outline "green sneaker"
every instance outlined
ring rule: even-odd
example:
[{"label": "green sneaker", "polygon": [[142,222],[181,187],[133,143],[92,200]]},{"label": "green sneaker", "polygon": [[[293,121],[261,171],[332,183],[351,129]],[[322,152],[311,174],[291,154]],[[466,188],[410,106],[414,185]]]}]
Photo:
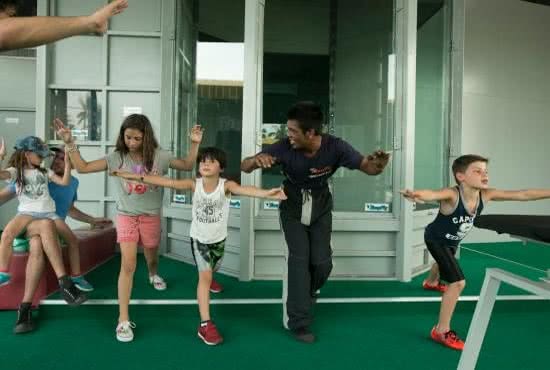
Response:
[{"label": "green sneaker", "polygon": [[0,272],[0,286],[2,286],[6,285],[10,282],[11,276],[9,273],[5,272]]},{"label": "green sneaker", "polygon": [[17,237],[13,242],[12,247],[13,245],[13,252],[17,254],[24,254],[29,252],[29,243],[28,239],[20,237]]},{"label": "green sneaker", "polygon": [[90,292],[94,290],[94,287],[82,276],[78,276],[74,277],[71,277],[71,279],[77,288],[82,291],[86,292]]}]

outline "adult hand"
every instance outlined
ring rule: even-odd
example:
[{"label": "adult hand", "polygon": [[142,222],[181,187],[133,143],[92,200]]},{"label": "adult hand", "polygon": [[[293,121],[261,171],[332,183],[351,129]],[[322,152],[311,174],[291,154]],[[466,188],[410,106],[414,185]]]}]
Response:
[{"label": "adult hand", "polygon": [[92,223],[91,222],[93,228],[101,228],[101,229],[109,226],[112,225],[112,220],[108,219],[109,218],[98,217],[97,218],[93,218]]},{"label": "adult hand", "polygon": [[369,155],[368,156],[367,158],[369,162],[373,163],[374,167],[380,171],[384,169],[387,165],[389,161],[390,155],[390,153],[385,152],[381,150],[377,150]]},{"label": "adult hand", "polygon": [[91,27],[91,31],[98,34],[102,34],[106,32],[108,27],[108,22],[111,17],[120,13],[124,11],[128,6],[128,0],[115,0],[102,7],[92,14],[88,16],[90,23]]},{"label": "adult hand", "polygon": [[255,154],[254,158],[256,166],[260,167],[261,168],[269,168],[276,163],[276,158],[268,154],[264,153],[260,153],[256,155]]}]

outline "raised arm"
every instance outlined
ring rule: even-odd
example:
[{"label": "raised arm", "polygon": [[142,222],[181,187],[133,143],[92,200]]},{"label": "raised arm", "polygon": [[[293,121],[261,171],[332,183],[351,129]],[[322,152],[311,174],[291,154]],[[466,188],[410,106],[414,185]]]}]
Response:
[{"label": "raised arm", "polygon": [[81,156],[72,136],[71,129],[65,126],[59,118],[56,118],[53,123],[58,136],[60,136],[66,145],[66,152],[78,173],[89,173],[105,171],[108,167],[106,159],[95,160],[87,163]]},{"label": "raised arm", "polygon": [[69,37],[77,35],[94,33],[99,34],[106,32],[109,18],[122,12],[128,5],[127,0],[115,0],[101,8],[94,13],[88,16],[68,17],[12,17],[0,20],[0,50],[7,50],[32,47],[43,45]]},{"label": "raised arm", "polygon": [[183,179],[179,180],[161,176],[153,175],[144,175],[136,174],[128,172],[120,171],[114,171],[110,175],[123,178],[129,180],[139,181],[148,184],[171,188],[182,190],[190,190],[194,191],[195,184],[194,180],[188,179]]},{"label": "raised arm", "polygon": [[283,200],[287,199],[286,195],[281,188],[265,189],[258,188],[254,186],[242,186],[233,181],[227,181],[225,184],[225,191],[235,195],[241,195],[251,197],[271,199],[278,200]]},{"label": "raised arm", "polygon": [[438,201],[439,202],[444,201],[448,201],[454,203],[456,200],[457,195],[456,191],[452,188],[444,188],[439,190],[410,190],[406,189],[399,192],[404,196],[404,198],[412,202],[421,203]]},{"label": "raised arm", "polygon": [[183,159],[173,159],[170,163],[170,168],[181,170],[188,171],[192,170],[195,164],[197,159],[199,146],[202,140],[203,134],[203,130],[200,125],[195,125],[191,130],[189,137],[191,141],[191,146],[188,153],[187,157]]},{"label": "raised arm", "polygon": [[51,173],[51,180],[58,185],[67,186],[70,184],[71,176],[71,164],[67,150],[65,153],[64,162],[65,166],[64,167],[64,173],[62,177],[52,172]]},{"label": "raised arm", "polygon": [[550,189],[537,189],[515,190],[510,191],[494,189],[488,189],[483,191],[483,196],[486,201],[494,200],[495,201],[528,201],[535,200],[546,199],[550,198]]}]

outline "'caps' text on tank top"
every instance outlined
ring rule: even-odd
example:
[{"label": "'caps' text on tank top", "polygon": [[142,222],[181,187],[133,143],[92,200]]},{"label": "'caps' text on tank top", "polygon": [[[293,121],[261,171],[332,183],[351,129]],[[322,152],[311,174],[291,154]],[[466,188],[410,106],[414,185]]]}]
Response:
[{"label": "'caps' text on tank top", "polygon": [[472,215],[467,209],[464,203],[464,199],[460,189],[457,185],[456,189],[458,193],[457,203],[453,212],[448,215],[442,214],[440,210],[434,221],[427,226],[425,232],[425,238],[426,240],[444,244],[450,246],[457,246],[473,227],[475,217],[482,213],[483,207],[483,201],[480,192],[478,202]]}]

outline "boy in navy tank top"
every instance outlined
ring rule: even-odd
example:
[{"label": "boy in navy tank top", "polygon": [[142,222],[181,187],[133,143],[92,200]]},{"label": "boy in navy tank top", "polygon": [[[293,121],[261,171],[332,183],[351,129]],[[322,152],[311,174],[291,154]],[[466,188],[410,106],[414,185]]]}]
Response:
[{"label": "boy in navy tank top", "polygon": [[[440,205],[439,212],[435,220],[426,227],[424,238],[427,248],[436,262],[432,267],[430,274],[423,284],[425,289],[437,290],[443,292],[438,324],[431,330],[431,338],[435,341],[454,349],[463,350],[464,343],[450,327],[451,319],[458,299],[465,286],[465,277],[455,256],[459,243],[473,227],[474,220],[482,211],[488,201],[523,201],[550,198],[550,190],[544,189],[535,189],[512,191],[497,190],[488,187],[488,174],[487,169],[488,159],[477,155],[463,155],[453,162],[452,169],[457,185],[439,190],[405,190],[401,192],[406,199],[419,203],[437,201]],[[448,287],[440,283],[440,278],[448,283]]]}]

